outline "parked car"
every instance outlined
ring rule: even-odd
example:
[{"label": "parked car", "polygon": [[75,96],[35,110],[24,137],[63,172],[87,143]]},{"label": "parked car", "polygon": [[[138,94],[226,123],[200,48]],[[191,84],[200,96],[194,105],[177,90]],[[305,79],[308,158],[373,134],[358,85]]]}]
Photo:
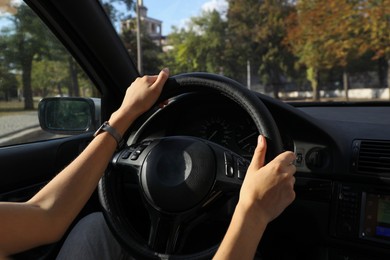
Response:
[{"label": "parked car", "polygon": [[[349,100],[339,102],[341,89],[329,89],[319,92],[324,102],[312,101],[312,94],[307,92],[308,80],[298,86],[299,79],[293,83],[286,79],[283,84],[290,86],[288,90],[266,91],[270,83],[257,76],[252,76],[253,85],[246,80],[247,70],[240,74],[229,73],[229,66],[207,69],[206,64],[190,71],[179,71],[178,67],[174,68],[158,102],[169,100],[167,107],[155,106],[136,121],[124,136],[125,142],[115,154],[95,193],[75,221],[92,212],[101,211],[120,244],[137,258],[190,259],[211,258],[222,239],[234,210],[240,187],[260,133],[268,138],[267,162],[285,149],[296,153],[296,199],[282,214],[269,225],[258,247],[257,256],[262,259],[389,259],[390,253],[390,102],[381,98],[389,91],[379,87],[350,90]],[[0,146],[0,201],[26,201],[80,153],[93,137],[94,132],[120,104],[127,88],[141,74],[136,65],[134,46],[119,36],[104,7],[109,2],[83,1],[26,0],[25,4],[7,7],[9,17],[28,30],[30,24],[48,28],[59,41],[54,41],[50,32],[40,34],[40,39],[47,37],[46,41],[35,41],[33,34],[25,34],[30,43],[39,44],[30,61],[33,66],[31,82],[25,82],[26,68],[16,60],[11,63],[4,63],[10,52],[28,55],[20,49],[11,49],[12,41],[3,41],[4,49],[0,51],[2,67],[8,74],[0,74],[11,86],[31,83],[35,92],[42,96],[37,113],[37,98],[32,98],[35,123],[22,129],[29,132],[28,139],[22,139],[7,132],[0,137],[15,140]],[[65,238],[57,243],[41,247],[16,255],[15,259],[53,259],[56,255]],[[72,95],[64,97],[65,86],[73,86],[63,73],[67,70],[79,80],[79,86],[85,93],[67,89]],[[243,52],[234,49],[237,64],[256,66],[257,61],[247,62]],[[0,114],[0,119],[18,118],[20,110],[7,108],[7,114]],[[153,73],[152,59],[144,59],[144,73]],[[355,74],[354,81],[367,80],[366,73]],[[6,38],[14,28],[12,23],[3,25],[11,31],[1,34]],[[360,103],[363,98],[353,92],[374,94]],[[39,20],[22,21],[34,14]],[[31,135],[30,130],[37,130],[39,117],[41,130]],[[43,95],[49,91],[44,86],[54,87],[50,94]],[[60,41],[70,54],[64,54]],[[137,35],[129,33],[133,40]],[[66,69],[58,69],[66,63]],[[180,35],[179,29],[172,34]],[[166,45],[170,51],[173,45]],[[202,51],[203,45],[196,45]],[[46,75],[50,81],[39,75]]]}]

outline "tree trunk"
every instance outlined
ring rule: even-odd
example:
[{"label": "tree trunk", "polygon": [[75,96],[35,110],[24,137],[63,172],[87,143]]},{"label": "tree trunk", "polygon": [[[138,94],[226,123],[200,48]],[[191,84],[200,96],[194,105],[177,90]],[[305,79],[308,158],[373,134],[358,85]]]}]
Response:
[{"label": "tree trunk", "polygon": [[379,83],[381,88],[385,88],[388,87],[387,81],[388,75],[387,77],[388,71],[388,62],[386,59],[386,57],[382,57],[378,59],[378,73]]},{"label": "tree trunk", "polygon": [[31,78],[32,62],[32,58],[26,57],[25,58],[22,63],[22,82],[23,86],[24,104],[24,109],[26,110],[30,110],[34,109],[33,96],[31,84]]},{"label": "tree trunk", "polygon": [[390,56],[387,60],[387,85],[389,93],[389,101],[390,99]]},{"label": "tree trunk", "polygon": [[247,59],[247,88],[250,89],[251,89],[251,64],[249,59]]},{"label": "tree trunk", "polygon": [[268,70],[268,74],[272,88],[273,94],[275,99],[280,99],[280,82],[280,78],[278,70],[272,68]]},{"label": "tree trunk", "polygon": [[313,100],[315,101],[319,101],[320,99],[319,80],[319,74],[318,70],[312,67],[308,69],[307,70],[307,79],[310,81],[313,92]]},{"label": "tree trunk", "polygon": [[71,84],[70,88],[73,89],[69,92],[73,96],[79,97],[80,95],[79,85],[78,82],[77,71],[75,62],[71,56],[69,56],[68,60],[69,68],[69,72],[71,80]]},{"label": "tree trunk", "polygon": [[63,95],[61,85],[61,84],[59,81],[56,85],[58,92],[58,94],[61,98]]},{"label": "tree trunk", "polygon": [[345,69],[343,72],[343,86],[345,94],[345,100],[348,101],[349,101],[349,97],[348,92],[350,87],[349,80],[349,75],[347,71]]}]

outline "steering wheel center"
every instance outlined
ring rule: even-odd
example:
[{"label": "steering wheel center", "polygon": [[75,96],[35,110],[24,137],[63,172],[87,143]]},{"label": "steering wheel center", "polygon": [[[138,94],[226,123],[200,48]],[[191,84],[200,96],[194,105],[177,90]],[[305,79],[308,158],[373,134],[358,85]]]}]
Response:
[{"label": "steering wheel center", "polygon": [[181,212],[193,208],[201,203],[210,191],[215,180],[216,164],[215,157],[211,148],[204,142],[193,138],[179,137],[171,137],[160,140],[158,144],[151,149],[142,166],[140,175],[141,179],[141,186],[148,201],[157,209],[169,212]]}]

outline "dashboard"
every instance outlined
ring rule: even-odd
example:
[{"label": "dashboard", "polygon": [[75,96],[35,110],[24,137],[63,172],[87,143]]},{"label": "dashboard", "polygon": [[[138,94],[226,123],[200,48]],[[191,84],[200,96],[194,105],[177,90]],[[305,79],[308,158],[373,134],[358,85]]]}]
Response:
[{"label": "dashboard", "polygon": [[[263,244],[268,252],[262,252],[266,259],[273,259],[280,254],[280,247],[293,248],[297,258],[304,257],[295,249],[301,247],[314,249],[322,252],[330,257],[325,259],[366,259],[364,255],[368,252],[367,259],[381,259],[390,255],[390,183],[390,103],[356,105],[336,104],[319,104],[310,106],[298,103],[286,103],[258,94],[258,96],[270,111],[277,125],[281,135],[284,149],[294,151],[298,157],[296,163],[297,168],[295,188],[297,199],[267,230],[272,230],[265,234]],[[130,135],[129,141],[166,136],[185,135],[203,138],[219,144],[246,158],[250,159],[256,146],[258,131],[252,120],[242,108],[224,96],[207,96],[194,93],[189,93],[175,98],[163,109],[156,111],[146,122]],[[279,245],[275,249],[272,245]]]},{"label": "dashboard", "polygon": [[[156,112],[138,132],[130,137],[130,141],[136,138],[141,140],[149,138],[156,138],[164,136],[192,136],[211,141],[225,147],[234,152],[249,160],[251,159],[257,143],[257,139],[259,132],[251,117],[238,105],[224,96],[209,96],[197,93],[193,93],[180,96],[171,101],[169,105],[165,108]],[[329,147],[332,142],[322,132],[295,115],[295,120],[283,112],[279,115],[276,108],[272,112],[280,133],[284,150],[294,151],[297,155],[296,165],[301,172],[322,171],[329,169],[332,160]]]},{"label": "dashboard", "polygon": [[140,139],[144,139],[148,137],[171,136],[178,136],[180,135],[197,137],[208,140],[223,146],[240,155],[247,158],[251,158],[255,148],[259,132],[249,115],[239,106],[223,97],[210,97],[198,94],[186,94],[170,102],[168,106],[162,110],[157,112],[147,124],[140,130],[141,134]]}]

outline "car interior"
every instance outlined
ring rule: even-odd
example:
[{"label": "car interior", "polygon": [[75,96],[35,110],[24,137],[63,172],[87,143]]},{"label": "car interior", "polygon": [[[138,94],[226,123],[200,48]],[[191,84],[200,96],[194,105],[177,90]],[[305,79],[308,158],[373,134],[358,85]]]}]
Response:
[{"label": "car interior", "polygon": [[[283,101],[249,89],[234,79],[214,73],[188,71],[178,75],[171,75],[158,102],[169,100],[168,105],[161,109],[157,104],[134,123],[124,136],[125,144],[114,155],[96,191],[67,232],[83,217],[92,212],[101,211],[120,244],[138,259],[211,259],[225,233],[237,202],[240,187],[260,133],[266,136],[268,144],[267,162],[284,150],[293,151],[296,155],[296,199],[280,216],[269,224],[257,250],[256,259],[316,259],[320,260],[343,259],[390,259],[390,101],[370,102],[317,102]],[[119,106],[127,88],[140,74],[132,57],[124,46],[99,1],[93,0],[74,1],[24,0],[68,50],[99,92],[99,103],[88,101],[91,124],[88,129],[79,130],[77,135],[0,147],[0,201],[26,201],[68,164],[88,145],[95,131]],[[54,259],[67,235],[61,241],[14,255],[12,259]],[[183,154],[189,154],[198,178],[194,183],[181,176],[174,180],[178,185],[174,187],[171,181],[172,176],[160,177],[162,172],[186,172],[181,158]],[[62,135],[58,129],[45,129]]]}]

